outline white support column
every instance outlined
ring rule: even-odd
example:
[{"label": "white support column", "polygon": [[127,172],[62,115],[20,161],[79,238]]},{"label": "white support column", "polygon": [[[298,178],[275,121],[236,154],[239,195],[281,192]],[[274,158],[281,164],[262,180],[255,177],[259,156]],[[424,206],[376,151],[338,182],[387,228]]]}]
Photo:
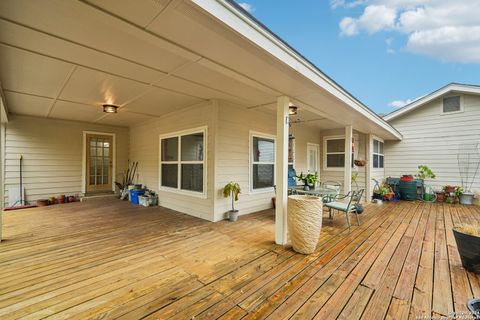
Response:
[{"label": "white support column", "polygon": [[351,125],[345,127],[345,151],[344,174],[344,193],[346,194],[352,190],[351,180],[352,172],[352,144],[353,130]]},{"label": "white support column", "polygon": [[365,157],[367,161],[366,167],[365,186],[365,198],[368,203],[371,199],[372,194],[371,185],[371,177],[372,159],[373,161],[372,154],[372,136],[371,134],[367,134],[366,139],[366,157]]},{"label": "white support column", "polygon": [[284,245],[288,243],[287,224],[287,211],[288,189],[288,139],[289,131],[288,120],[289,104],[290,100],[287,96],[282,96],[277,99],[277,119],[276,152],[276,156],[275,160],[276,164],[276,199],[275,222],[275,241],[277,244]]}]

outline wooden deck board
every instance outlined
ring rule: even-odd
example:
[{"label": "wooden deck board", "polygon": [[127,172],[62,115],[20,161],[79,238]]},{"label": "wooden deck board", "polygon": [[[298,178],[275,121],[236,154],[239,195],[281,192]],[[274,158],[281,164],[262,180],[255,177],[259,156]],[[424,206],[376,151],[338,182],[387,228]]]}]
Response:
[{"label": "wooden deck board", "polygon": [[261,319],[411,319],[464,313],[466,300],[480,295],[480,277],[463,269],[451,228],[462,223],[480,222],[480,207],[401,202],[368,206],[361,217],[362,225],[348,229],[343,216],[339,215],[332,221],[325,215],[319,244],[315,253],[307,256],[295,253],[290,248],[274,245],[274,216],[271,210],[241,217],[235,224],[227,221],[211,223],[164,208],[140,208],[118,200],[98,203],[77,203],[8,212],[4,213],[4,240],[0,245],[0,318],[5,319],[29,318],[76,319]]}]

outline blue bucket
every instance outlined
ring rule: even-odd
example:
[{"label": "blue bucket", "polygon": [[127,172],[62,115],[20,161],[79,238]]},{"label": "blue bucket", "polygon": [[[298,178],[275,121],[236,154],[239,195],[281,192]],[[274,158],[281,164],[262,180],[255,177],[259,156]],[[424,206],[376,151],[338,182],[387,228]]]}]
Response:
[{"label": "blue bucket", "polygon": [[131,203],[135,204],[139,204],[139,197],[140,195],[144,195],[145,191],[143,190],[135,189],[131,189],[130,191],[129,189],[130,195],[130,199]]}]

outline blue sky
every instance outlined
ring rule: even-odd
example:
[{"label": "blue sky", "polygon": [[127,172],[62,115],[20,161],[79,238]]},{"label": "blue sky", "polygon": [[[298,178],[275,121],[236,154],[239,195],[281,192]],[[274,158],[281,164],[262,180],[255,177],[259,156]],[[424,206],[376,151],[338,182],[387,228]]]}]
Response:
[{"label": "blue sky", "polygon": [[249,0],[237,1],[264,24],[352,94],[378,113],[387,113],[411,100],[422,96],[451,82],[480,84],[480,0],[453,1],[447,0],[316,0]]}]

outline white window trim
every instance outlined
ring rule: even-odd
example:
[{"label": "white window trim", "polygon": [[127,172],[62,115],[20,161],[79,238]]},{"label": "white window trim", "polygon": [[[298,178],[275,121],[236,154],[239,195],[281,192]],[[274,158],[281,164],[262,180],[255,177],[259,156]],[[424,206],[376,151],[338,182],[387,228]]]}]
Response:
[{"label": "white window trim", "polygon": [[[371,147],[370,165],[370,168],[375,171],[384,171],[385,167],[385,144],[384,140],[376,136],[372,135],[370,143],[371,144],[370,149]],[[384,158],[384,164],[383,168],[375,168],[373,165],[373,156],[375,155],[382,155]],[[383,154],[377,153],[374,152],[374,148],[373,143],[374,145],[374,140],[376,140],[382,143],[383,143],[384,150]]]},{"label": "white window trim", "polygon": [[[207,156],[208,152],[207,147],[207,141],[208,127],[205,126],[170,133],[159,136],[159,179],[158,183],[159,187],[159,191],[171,192],[172,193],[181,194],[204,199],[207,199],[208,194],[207,193]],[[203,192],[199,192],[181,189],[181,164],[203,164]],[[203,161],[181,161],[181,137],[187,135],[194,134],[197,133],[203,133]],[[173,138],[178,136],[178,161],[162,161],[162,139]],[[163,163],[168,164],[178,164],[177,181],[177,188],[162,186],[162,172],[161,168]]]},{"label": "white window trim", "polygon": [[[464,112],[464,95],[458,94],[452,94],[448,95],[441,97],[440,108],[440,115],[448,115],[462,113]],[[456,97],[459,96],[460,98],[460,110],[456,111],[448,112],[443,112],[443,100],[446,98],[452,97]]]},{"label": "white window trim", "polygon": [[[341,139],[345,140],[345,135],[335,135],[333,136],[324,136],[323,139],[323,148],[322,163],[322,169],[325,171],[344,171],[346,167],[328,167],[327,164],[327,141],[330,140],[336,140]],[[354,152],[354,159],[351,160],[355,160],[358,154],[358,134],[353,134],[352,136],[354,140],[355,147]],[[331,152],[328,154],[344,154],[344,152]],[[354,166],[351,168],[355,168],[355,164]]]},{"label": "white window trim", "polygon": [[[258,164],[253,162],[253,137],[263,138],[270,139],[274,141],[274,160],[272,163],[274,166],[274,185],[276,185],[276,156],[277,158],[276,151],[276,136],[274,135],[264,133],[255,131],[250,131],[249,134],[249,194],[254,194],[269,193],[274,192],[274,187],[270,187],[257,189],[253,189],[253,181],[252,177],[253,173],[253,164]],[[270,164],[266,163],[262,162],[264,164]]]}]

